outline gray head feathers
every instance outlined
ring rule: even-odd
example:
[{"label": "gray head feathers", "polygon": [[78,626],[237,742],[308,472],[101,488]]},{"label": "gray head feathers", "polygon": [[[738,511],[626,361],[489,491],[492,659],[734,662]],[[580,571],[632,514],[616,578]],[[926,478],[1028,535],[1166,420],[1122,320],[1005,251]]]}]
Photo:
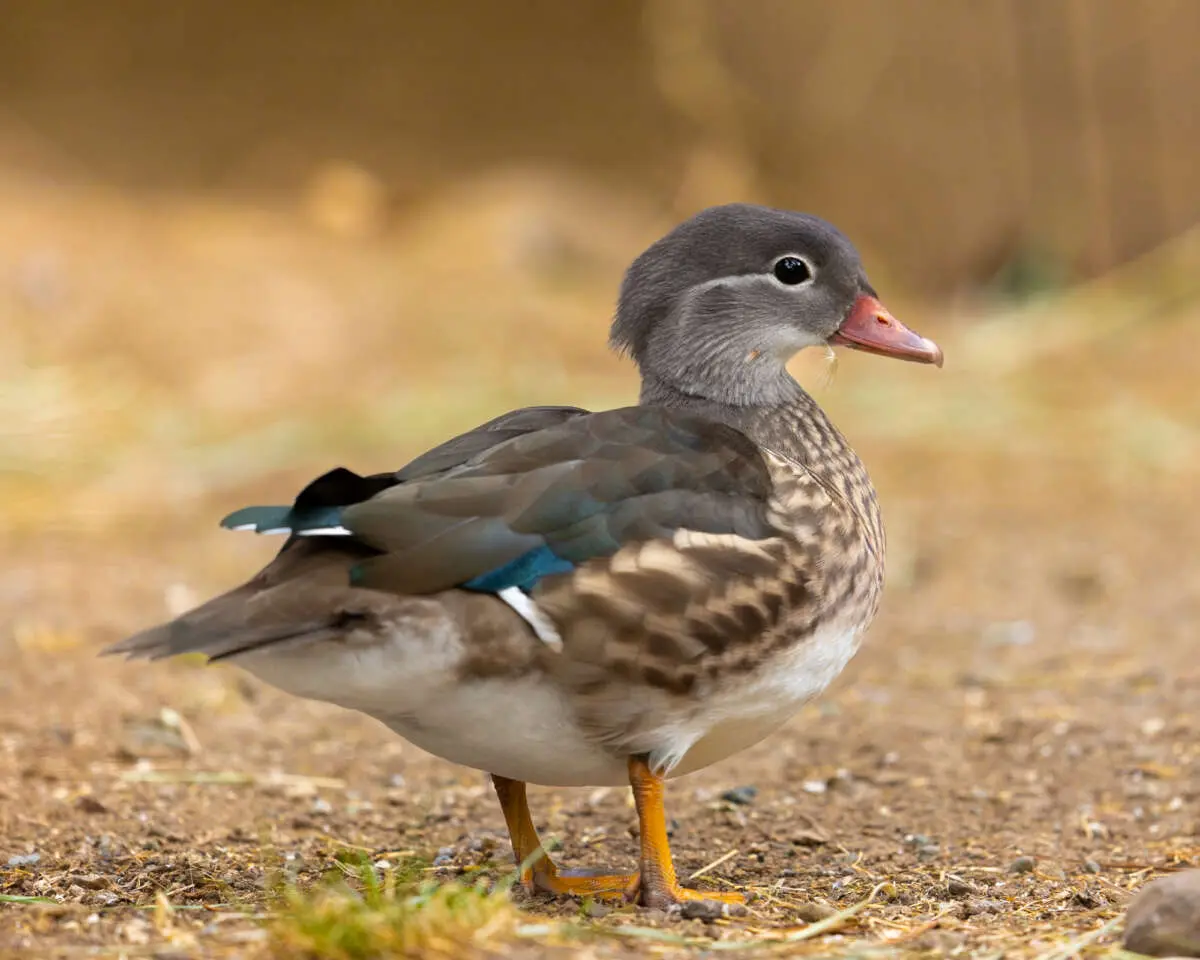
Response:
[{"label": "gray head feathers", "polygon": [[[807,346],[821,344],[838,329],[859,294],[870,291],[857,250],[841,232],[816,216],[745,204],[733,204],[707,209],[674,229],[637,258],[625,275],[610,338],[611,346],[632,356],[645,377],[667,383],[684,393],[738,405],[773,402],[787,375],[783,366],[791,355]],[[789,274],[779,265],[786,257],[794,269]]]}]

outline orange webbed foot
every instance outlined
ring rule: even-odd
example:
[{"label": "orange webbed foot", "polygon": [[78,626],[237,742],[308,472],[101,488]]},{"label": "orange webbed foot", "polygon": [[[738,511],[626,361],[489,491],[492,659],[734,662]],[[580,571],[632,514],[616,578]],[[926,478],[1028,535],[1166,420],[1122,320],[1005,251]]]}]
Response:
[{"label": "orange webbed foot", "polygon": [[[560,870],[553,869],[534,869],[529,886],[534,890],[550,894],[583,898],[588,897],[605,900],[624,901],[629,891],[637,882],[637,874],[619,874],[585,870]],[[542,861],[548,865],[550,861]]]},{"label": "orange webbed foot", "polygon": [[526,892],[633,902],[652,908],[666,909],[688,903],[709,902],[719,907],[745,904],[745,898],[737,892],[700,891],[679,885],[672,863],[663,808],[663,780],[648,767],[645,758],[636,757],[629,760],[629,772],[641,828],[641,869],[633,875],[584,870],[560,871],[544,852],[529,813],[524,783],[493,775],[493,781],[501,804],[512,841],[514,855],[521,867],[520,881]]},{"label": "orange webbed foot", "polygon": [[647,907],[665,909],[686,903],[697,902],[708,902],[727,905],[744,905],[746,901],[742,893],[701,890],[681,886],[677,883],[660,883],[643,885],[639,874],[626,892],[626,898]]}]

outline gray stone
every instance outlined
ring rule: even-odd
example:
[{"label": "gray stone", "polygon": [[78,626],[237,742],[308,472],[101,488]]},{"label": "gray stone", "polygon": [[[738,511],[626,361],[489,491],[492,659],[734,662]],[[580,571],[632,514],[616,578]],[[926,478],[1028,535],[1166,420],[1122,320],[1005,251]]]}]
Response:
[{"label": "gray stone", "polygon": [[753,803],[758,793],[758,787],[751,785],[745,785],[736,787],[730,789],[721,794],[721,799],[737,805],[748,805]]},{"label": "gray stone", "polygon": [[708,921],[730,917],[744,916],[748,914],[747,908],[741,904],[704,900],[686,901],[679,905],[680,916],[684,919],[697,919]]},{"label": "gray stone", "polygon": [[1152,956],[1200,957],[1200,870],[1189,870],[1155,880],[1144,887],[1129,907],[1126,919],[1124,945],[1128,950]]},{"label": "gray stone", "polygon": [[968,919],[974,916],[1008,912],[1012,905],[1005,901],[993,898],[981,897],[963,901],[960,905],[959,914],[963,919]]},{"label": "gray stone", "polygon": [[806,923],[816,923],[834,915],[838,911],[833,907],[824,903],[809,901],[795,904],[793,908],[796,918]]},{"label": "gray stone", "polygon": [[947,887],[947,895],[953,898],[976,897],[981,895],[982,891],[974,885],[958,877],[952,877],[948,880]]}]

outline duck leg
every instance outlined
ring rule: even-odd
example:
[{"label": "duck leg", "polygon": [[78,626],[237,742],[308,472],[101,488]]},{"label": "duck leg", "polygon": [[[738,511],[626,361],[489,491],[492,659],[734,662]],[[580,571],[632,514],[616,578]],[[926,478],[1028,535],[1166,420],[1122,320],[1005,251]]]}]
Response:
[{"label": "duck leg", "polygon": [[745,903],[742,894],[701,891],[681,887],[677,880],[670,852],[663,801],[664,780],[652,771],[644,757],[631,757],[628,763],[629,776],[639,820],[641,841],[640,872],[632,874],[612,874],[584,871],[560,871],[544,851],[529,812],[525,783],[493,775],[492,780],[506,820],[515,859],[522,871],[520,881],[527,891],[582,897],[589,896],[604,899],[626,899],[661,908],[686,901],[707,900],[729,903]]},{"label": "duck leg", "polygon": [[705,900],[741,904],[746,902],[741,894],[693,890],[679,885],[674,868],[670,850],[664,806],[664,782],[662,777],[654,773],[645,757],[634,756],[628,760],[628,770],[640,827],[640,871],[627,891],[628,898],[649,907],[665,908],[681,902]]},{"label": "duck leg", "polygon": [[521,871],[520,881],[527,891],[582,897],[589,896],[604,899],[623,899],[629,889],[633,888],[637,880],[637,875],[593,873],[586,871],[560,871],[544,851],[529,811],[525,783],[492,774],[492,781],[506,820],[515,860]]}]

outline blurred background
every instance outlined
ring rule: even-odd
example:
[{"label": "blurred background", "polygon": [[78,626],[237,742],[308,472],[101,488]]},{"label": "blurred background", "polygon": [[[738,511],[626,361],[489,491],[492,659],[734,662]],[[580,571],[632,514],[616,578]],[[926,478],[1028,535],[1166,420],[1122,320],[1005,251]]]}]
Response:
[{"label": "blurred background", "polygon": [[[862,248],[876,285],[920,329],[935,312],[977,325],[978,314],[1101,277],[1184,237],[1200,215],[1200,110],[1200,6],[1185,0],[860,0],[834,5],[791,0],[622,0],[618,2],[295,3],[247,2],[236,7],[115,0],[83,6],[54,2],[14,7],[0,26],[0,308],[5,424],[0,477],[23,523],[79,528],[150,513],[296,463],[301,454],[363,458],[385,441],[392,459],[507,402],[618,402],[634,392],[629,370],[604,358],[604,326],[621,269],[647,241],[697,208],[738,198],[813,211],[838,223]],[[1187,270],[1141,293],[1165,298],[1149,312],[1162,321],[1194,290]],[[918,409],[943,408],[939,384],[921,380]],[[1041,351],[1064,334],[1048,333],[1013,348]],[[911,371],[864,371],[911,384]]]},{"label": "blurred background", "polygon": [[[247,576],[275,545],[215,529],[217,517],[250,501],[273,502],[337,462],[365,471],[391,469],[448,435],[522,403],[620,405],[636,398],[635,372],[604,348],[621,269],[672,224],[707,205],[745,199],[819,213],[852,236],[890,310],[944,347],[944,371],[844,355],[836,375],[820,357],[799,357],[795,370],[849,436],[876,477],[890,530],[890,593],[874,642],[837,694],[855,723],[886,709],[898,743],[907,723],[934,729],[955,778],[994,767],[981,718],[1022,715],[1029,727],[1103,715],[1110,725],[1083,738],[1098,757],[1154,755],[1198,790],[1195,718],[1200,709],[1194,624],[1200,612],[1195,491],[1200,475],[1200,233],[1200,4],[1190,0],[457,0],[445,3],[106,0],[87,3],[8,4],[0,21],[0,591],[0,759],[44,800],[85,771],[109,784],[143,743],[114,758],[108,737],[166,704],[191,723],[207,752],[181,762],[236,767],[258,737],[248,694],[219,671],[95,664],[95,649]],[[1117,760],[1068,775],[1063,810],[1121,794]],[[275,743],[272,765],[311,769],[326,761]],[[310,738],[312,717],[346,716],[280,698]],[[846,722],[845,743],[879,729]]]}]

